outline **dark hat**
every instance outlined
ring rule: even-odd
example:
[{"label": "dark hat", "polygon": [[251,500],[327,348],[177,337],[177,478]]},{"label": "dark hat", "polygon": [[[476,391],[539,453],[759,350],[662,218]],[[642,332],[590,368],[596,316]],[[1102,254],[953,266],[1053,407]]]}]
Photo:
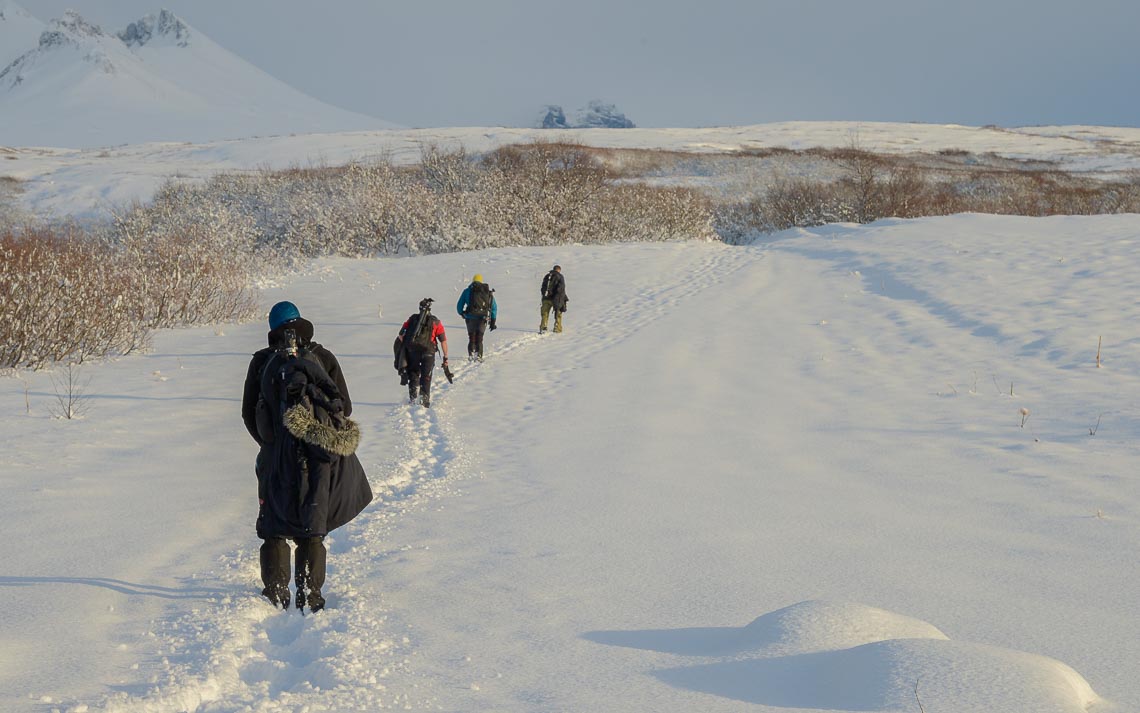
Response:
[{"label": "dark hat", "polygon": [[560,272],[561,270],[561,269],[560,265],[556,265],[558,264],[554,265],[552,269]]},{"label": "dark hat", "polygon": [[274,305],[269,312],[268,322],[271,330],[274,330],[287,323],[302,318],[299,309],[292,303],[285,300]]}]

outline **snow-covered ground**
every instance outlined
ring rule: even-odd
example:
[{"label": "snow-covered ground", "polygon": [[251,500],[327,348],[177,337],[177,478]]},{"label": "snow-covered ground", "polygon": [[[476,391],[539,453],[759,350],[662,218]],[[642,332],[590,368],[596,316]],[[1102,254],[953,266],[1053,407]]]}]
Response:
[{"label": "snow-covered ground", "polygon": [[[0,379],[4,568],[0,576],[0,709],[7,711],[260,711],[837,711],[1023,713],[1140,710],[1138,438],[1140,434],[1140,216],[1035,219],[965,215],[788,232],[758,245],[650,244],[517,249],[375,261],[329,260],[261,296],[265,307],[282,298],[295,301],[343,364],[364,435],[360,454],[379,498],[360,518],[331,536],[327,610],[311,617],[276,610],[259,598],[252,443],[240,422],[240,392],[249,354],[264,342],[264,323],[161,332],[151,353],[83,367],[86,414],[80,421],[52,418],[60,371]],[[476,271],[496,288],[501,313],[484,364],[456,363],[454,384],[438,378],[432,410],[408,406],[390,363],[390,339],[421,297],[435,296],[456,356],[464,352],[463,329],[450,306]],[[538,281],[555,261],[563,266],[571,299],[564,335],[536,335]]]},{"label": "snow-covered ground", "polygon": [[221,172],[333,165],[382,159],[403,163],[419,162],[423,146],[461,147],[478,154],[503,145],[536,141],[567,141],[602,147],[717,153],[775,148],[806,149],[817,147],[844,148],[854,144],[867,150],[894,153],[960,151],[1029,160],[1057,161],[1059,169],[1115,178],[1134,175],[1140,168],[1140,129],[1083,126],[1006,128],[906,123],[784,122],[738,127],[656,129],[594,129],[550,130],[494,127],[469,127],[291,135],[200,143],[140,143],[87,150],[57,148],[0,146],[0,177],[9,176],[22,182],[25,208],[40,215],[103,215],[137,200],[147,201],[162,183],[171,179],[203,180]]}]

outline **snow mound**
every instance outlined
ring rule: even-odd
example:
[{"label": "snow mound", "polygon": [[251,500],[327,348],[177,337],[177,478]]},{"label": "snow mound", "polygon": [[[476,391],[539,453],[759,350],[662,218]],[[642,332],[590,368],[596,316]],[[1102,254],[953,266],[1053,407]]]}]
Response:
[{"label": "snow mound", "polygon": [[1081,675],[1061,662],[1042,656],[983,645],[928,638],[881,641],[844,650],[709,664],[658,671],[657,677],[674,686],[768,706],[867,711],[917,710],[918,700],[927,711],[956,711],[960,713],[1041,713],[1084,713],[1100,699]]},{"label": "snow mound", "polygon": [[857,603],[807,600],[764,615],[746,626],[592,633],[585,637],[598,643],[663,652],[693,658],[695,664],[657,671],[654,676],[676,687],[765,706],[850,711],[883,711],[916,710],[919,699],[926,710],[962,713],[1082,713],[1101,700],[1081,674],[1060,661],[1040,655],[975,643],[952,641],[934,625],[918,619]]},{"label": "snow mound", "polygon": [[947,639],[948,637],[935,627],[923,621],[877,608],[855,603],[839,603],[813,600],[798,603],[759,617],[744,628],[744,639],[784,654],[792,654],[838,650],[891,639]]}]

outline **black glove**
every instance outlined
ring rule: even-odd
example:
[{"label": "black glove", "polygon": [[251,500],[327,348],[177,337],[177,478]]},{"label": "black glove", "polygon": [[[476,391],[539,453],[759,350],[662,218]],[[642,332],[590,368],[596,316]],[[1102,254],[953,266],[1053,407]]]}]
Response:
[{"label": "black glove", "polygon": [[497,328],[496,324],[496,320],[495,318],[491,318],[489,322],[489,329],[492,331],[496,329]]}]

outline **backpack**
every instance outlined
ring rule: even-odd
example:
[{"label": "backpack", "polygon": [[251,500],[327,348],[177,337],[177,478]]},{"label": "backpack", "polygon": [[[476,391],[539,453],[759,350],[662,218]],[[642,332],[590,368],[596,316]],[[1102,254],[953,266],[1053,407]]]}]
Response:
[{"label": "backpack", "polygon": [[493,301],[492,290],[488,284],[480,282],[472,282],[470,289],[470,296],[467,308],[467,315],[481,317],[487,317],[490,315]]},{"label": "backpack", "polygon": [[409,317],[404,341],[408,348],[426,352],[434,352],[435,344],[432,336],[435,324],[438,320],[426,309]]},{"label": "backpack", "polygon": [[262,413],[281,419],[278,423],[266,424],[275,436],[290,437],[323,453],[323,457],[347,456],[355,451],[360,435],[358,426],[344,415],[344,404],[339,389],[318,358],[311,350],[297,344],[296,337],[287,330],[285,343],[270,356],[262,369],[261,400],[274,403],[275,408],[262,408],[259,402],[259,419]]},{"label": "backpack", "polygon": [[557,296],[561,274],[551,269],[544,278],[541,287],[542,295],[543,299],[554,300]]}]

